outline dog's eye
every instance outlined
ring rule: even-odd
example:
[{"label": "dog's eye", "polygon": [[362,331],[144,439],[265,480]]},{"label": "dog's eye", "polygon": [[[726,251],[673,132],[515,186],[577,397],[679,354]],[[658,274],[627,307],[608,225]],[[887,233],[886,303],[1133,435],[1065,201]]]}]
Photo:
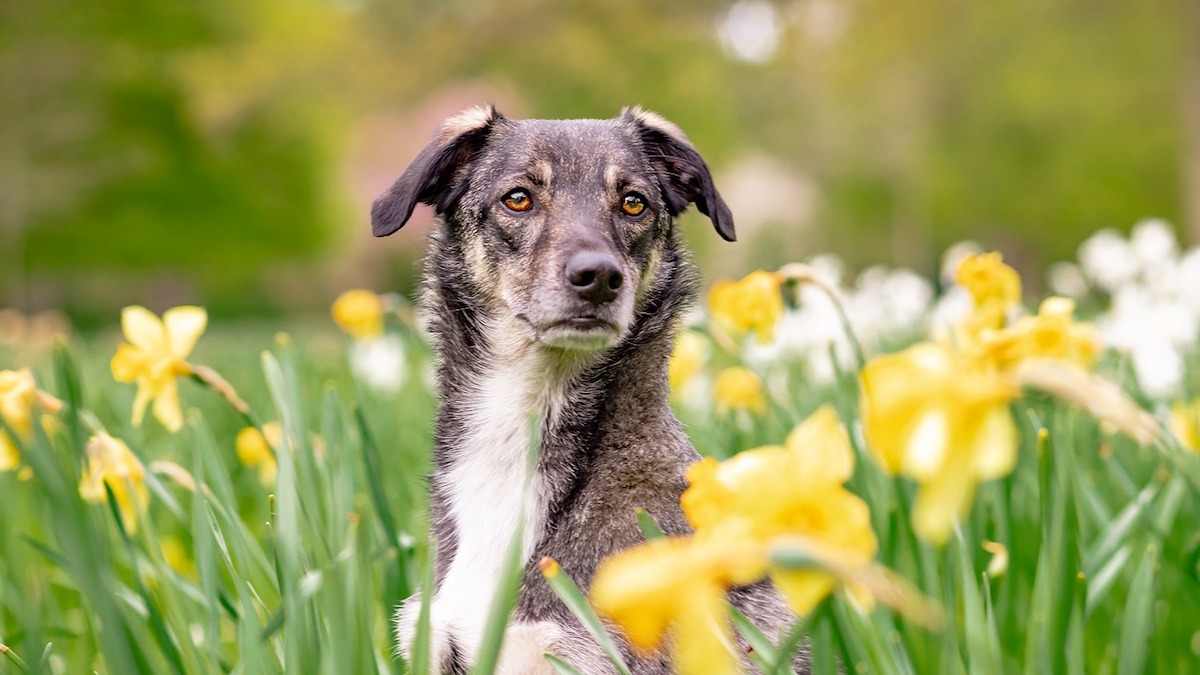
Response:
[{"label": "dog's eye", "polygon": [[508,209],[515,212],[523,212],[527,211],[532,207],[533,203],[531,196],[524,190],[520,189],[509,191],[502,199],[503,205]]},{"label": "dog's eye", "polygon": [[646,205],[642,196],[636,193],[628,193],[622,199],[621,209],[627,215],[633,217],[639,216],[646,210]]}]

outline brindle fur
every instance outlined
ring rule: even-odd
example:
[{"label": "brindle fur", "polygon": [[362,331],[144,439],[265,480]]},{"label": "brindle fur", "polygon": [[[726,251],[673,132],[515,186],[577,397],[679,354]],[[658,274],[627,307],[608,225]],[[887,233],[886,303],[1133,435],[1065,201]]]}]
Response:
[{"label": "brindle fur", "polygon": [[[542,578],[536,561],[550,555],[585,591],[602,558],[645,540],[634,517],[635,506],[645,508],[668,535],[685,535],[691,530],[679,506],[687,466],[699,459],[668,404],[667,364],[681,313],[696,296],[697,276],[682,245],[674,217],[694,203],[725,240],[734,240],[733,220],[700,156],[678,128],[654,114],[632,109],[611,120],[511,120],[490,108],[470,110],[448,120],[373,209],[373,233],[384,237],[403,226],[417,202],[433,205],[440,218],[426,260],[422,303],[437,354],[438,408],[431,492],[431,525],[436,543],[436,582],[439,588],[460,544],[444,479],[461,457],[472,416],[465,401],[500,354],[535,352],[546,378],[564,381],[559,413],[543,415],[536,469],[543,513],[524,572],[512,626],[553,627],[539,644],[588,673],[613,672],[602,653]],[[616,299],[599,308],[578,300],[563,281],[564,262],[583,249],[607,252],[618,258],[625,281]],[[777,593],[766,583],[733,592],[733,601],[771,636],[792,619]],[[585,314],[612,321],[614,328],[600,346],[556,343],[554,320]],[[467,673],[469,660],[450,625],[436,666],[444,673]],[[620,637],[618,641],[635,674],[670,673],[667,654],[636,655]],[[620,196],[630,189],[644,195],[650,213],[635,222],[620,212]],[[525,188],[536,204],[528,213],[512,214],[499,201],[512,188]],[[807,672],[805,655],[795,665]]]}]

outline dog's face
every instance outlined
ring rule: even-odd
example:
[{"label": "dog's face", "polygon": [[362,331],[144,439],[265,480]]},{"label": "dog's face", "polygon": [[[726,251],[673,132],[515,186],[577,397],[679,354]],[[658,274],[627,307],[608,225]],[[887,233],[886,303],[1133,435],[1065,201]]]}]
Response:
[{"label": "dog's face", "polygon": [[372,214],[375,235],[389,235],[404,224],[418,201],[434,205],[445,220],[443,233],[478,292],[485,296],[490,310],[516,322],[528,339],[546,348],[590,351],[612,346],[626,334],[654,282],[664,249],[671,241],[672,220],[692,202],[711,218],[718,232],[729,241],[735,239],[731,215],[715,188],[708,168],[680,130],[657,115],[634,109],[613,120],[509,120],[492,109],[474,109],[449,119],[392,188],[375,203]]}]

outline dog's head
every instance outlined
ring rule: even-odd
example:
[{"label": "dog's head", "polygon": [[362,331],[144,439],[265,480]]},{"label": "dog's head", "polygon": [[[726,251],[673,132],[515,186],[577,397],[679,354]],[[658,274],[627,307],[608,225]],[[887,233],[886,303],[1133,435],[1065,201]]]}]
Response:
[{"label": "dog's head", "polygon": [[440,235],[492,310],[515,320],[532,341],[553,349],[594,350],[613,345],[627,333],[655,281],[666,247],[673,243],[672,219],[693,203],[710,218],[717,232],[726,240],[735,240],[732,216],[717,191],[705,162],[680,130],[660,116],[634,108],[611,120],[509,120],[492,108],[469,110],[447,120],[409,167],[371,209],[374,235],[388,236],[403,226],[418,202],[433,205],[445,221]]}]

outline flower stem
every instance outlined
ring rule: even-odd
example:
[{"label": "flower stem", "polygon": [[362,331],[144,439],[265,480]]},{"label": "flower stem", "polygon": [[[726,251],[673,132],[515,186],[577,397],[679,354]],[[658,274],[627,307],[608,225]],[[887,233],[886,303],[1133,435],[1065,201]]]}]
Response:
[{"label": "flower stem", "polygon": [[0,642],[0,652],[9,658],[22,673],[30,673],[28,666],[25,661],[10,648],[6,645]]},{"label": "flower stem", "polygon": [[809,283],[819,288],[830,298],[836,309],[844,332],[854,352],[858,371],[862,370],[866,363],[865,353],[859,340],[853,329],[840,297],[836,290],[825,281],[818,276],[810,266],[800,263],[789,263],[778,270],[776,274],[785,281],[796,283]]},{"label": "flower stem", "polygon": [[217,394],[239,413],[243,416],[250,425],[260,429],[262,425],[248,405],[239,395],[236,390],[226,379],[213,369],[204,365],[188,364],[193,379],[209,388]]}]

